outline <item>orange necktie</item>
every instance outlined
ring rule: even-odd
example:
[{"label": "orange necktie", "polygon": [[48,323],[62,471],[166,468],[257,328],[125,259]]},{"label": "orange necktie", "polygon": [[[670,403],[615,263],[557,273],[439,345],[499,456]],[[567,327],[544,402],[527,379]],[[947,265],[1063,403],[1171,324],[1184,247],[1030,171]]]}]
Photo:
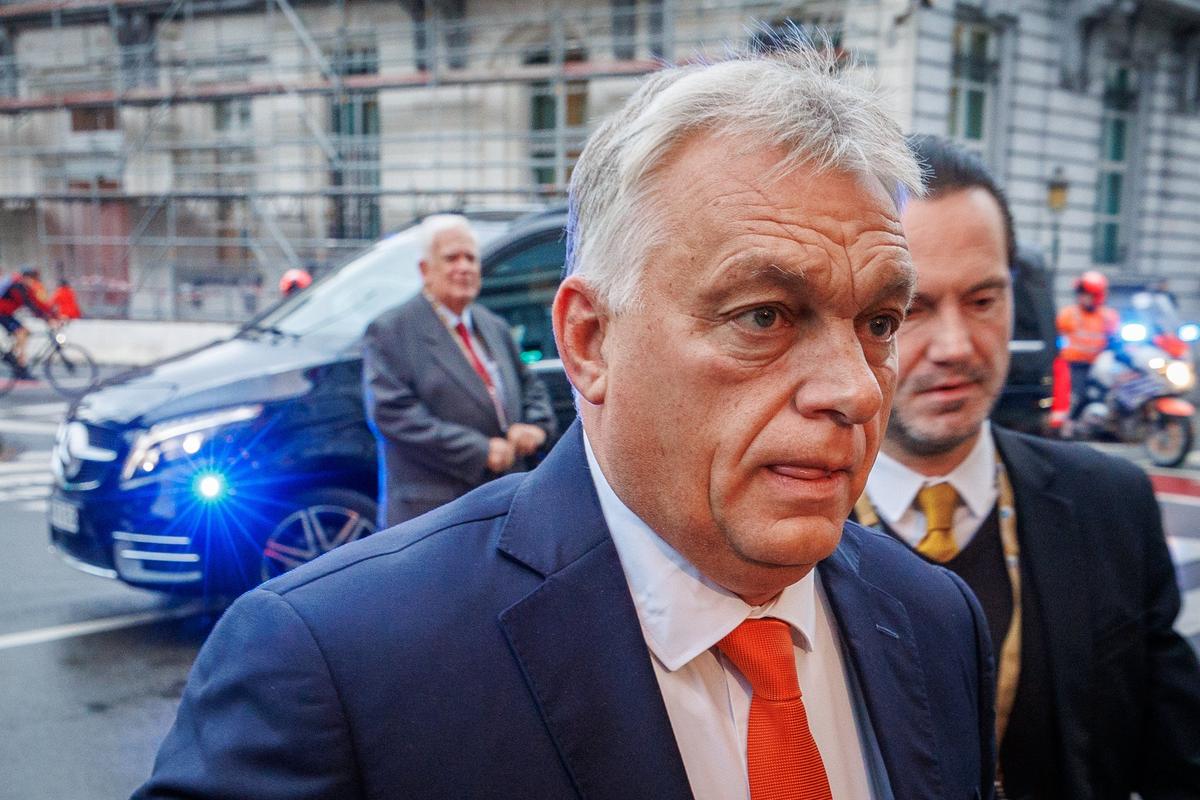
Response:
[{"label": "orange necktie", "polygon": [[832,800],[828,778],[816,743],[809,726],[795,667],[795,657],[788,624],[778,619],[761,618],[746,620],[717,644],[720,649],[750,683],[753,691],[750,708],[747,747],[750,800]]}]

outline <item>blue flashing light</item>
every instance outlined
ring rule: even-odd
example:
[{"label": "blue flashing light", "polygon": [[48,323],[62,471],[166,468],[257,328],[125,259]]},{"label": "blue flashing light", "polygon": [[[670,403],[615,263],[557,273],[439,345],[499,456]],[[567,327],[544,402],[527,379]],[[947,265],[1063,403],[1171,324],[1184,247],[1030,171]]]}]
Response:
[{"label": "blue flashing light", "polygon": [[1179,328],[1178,335],[1181,340],[1185,342],[1194,342],[1200,339],[1200,324],[1194,323],[1186,323]]},{"label": "blue flashing light", "polygon": [[1131,322],[1122,326],[1121,331],[1121,335],[1122,339],[1128,342],[1141,342],[1147,340],[1148,332],[1146,326],[1141,323]]},{"label": "blue flashing light", "polygon": [[194,482],[193,489],[196,495],[205,502],[216,502],[225,496],[228,488],[224,477],[216,473],[205,473],[198,476]]}]

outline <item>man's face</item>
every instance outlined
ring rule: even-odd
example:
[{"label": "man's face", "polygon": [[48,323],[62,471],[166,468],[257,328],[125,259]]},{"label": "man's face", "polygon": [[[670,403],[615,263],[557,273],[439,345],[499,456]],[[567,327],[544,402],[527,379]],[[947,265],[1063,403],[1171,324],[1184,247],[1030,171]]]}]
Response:
[{"label": "man's face", "polygon": [[1096,298],[1092,293],[1085,291],[1081,291],[1076,294],[1078,304],[1086,310],[1091,311],[1095,309],[1097,305]]},{"label": "man's face", "polygon": [[952,468],[967,454],[1001,390],[1007,373],[1012,320],[1012,294],[1003,221],[997,201],[984,189],[970,187],[928,200],[911,200],[901,218],[917,275],[917,293],[899,336],[900,377],[884,450],[898,457],[944,459],[936,472]]},{"label": "man's face", "polygon": [[476,240],[470,231],[464,228],[452,228],[439,232],[433,239],[430,256],[419,263],[426,290],[441,303],[456,314],[460,314],[480,294],[481,274]]},{"label": "man's face", "polygon": [[896,380],[896,332],[911,291],[911,268],[894,205],[877,181],[836,173],[814,176],[806,172],[775,181],[764,179],[778,159],[771,153],[729,157],[739,143],[704,137],[683,145],[660,174],[656,196],[671,235],[667,244],[649,253],[642,274],[640,303],[607,320],[603,341],[606,386],[599,406],[583,408],[590,437],[613,488],[629,507],[707,576],[751,602],[762,602],[804,575],[836,547],[844,520],[861,491],[877,450]]}]

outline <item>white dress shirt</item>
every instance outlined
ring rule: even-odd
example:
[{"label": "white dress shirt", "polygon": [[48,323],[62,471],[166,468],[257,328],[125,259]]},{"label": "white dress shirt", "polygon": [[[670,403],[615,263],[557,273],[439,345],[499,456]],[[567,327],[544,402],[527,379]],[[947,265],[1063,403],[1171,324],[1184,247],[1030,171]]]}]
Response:
[{"label": "white dress shirt", "polygon": [[871,800],[891,796],[872,732],[861,740],[860,730],[871,730],[863,704],[846,672],[837,631],[816,570],[763,606],[751,606],[698,573],[695,567],[658,536],[616,496],[599,467],[585,435],[588,464],[604,516],[620,558],[692,791],[698,800],[732,800],[749,797],[746,751],[752,687],[714,645],[747,618],[775,617],[791,625],[799,681],[809,722],[828,775],[833,797]]},{"label": "white dress shirt", "polygon": [[868,478],[866,490],[869,499],[882,521],[914,548],[926,534],[925,516],[915,505],[916,494],[926,485],[948,482],[956,489],[962,501],[956,509],[953,519],[953,535],[959,551],[967,546],[989,515],[997,501],[995,445],[990,430],[990,423],[985,421],[975,445],[964,460],[945,476],[923,476],[881,451]]}]

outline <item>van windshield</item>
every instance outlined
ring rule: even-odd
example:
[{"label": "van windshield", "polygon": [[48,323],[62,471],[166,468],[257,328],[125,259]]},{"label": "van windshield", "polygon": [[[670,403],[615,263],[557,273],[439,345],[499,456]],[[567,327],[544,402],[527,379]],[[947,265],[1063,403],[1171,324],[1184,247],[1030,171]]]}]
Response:
[{"label": "van windshield", "polygon": [[[371,321],[387,309],[405,302],[421,289],[421,278],[418,265],[421,245],[417,225],[383,239],[339,268],[254,322],[250,329],[264,329],[299,337],[313,335],[351,341],[360,338]],[[472,227],[478,236],[481,249],[510,226],[509,222],[489,220],[472,220]]]}]

